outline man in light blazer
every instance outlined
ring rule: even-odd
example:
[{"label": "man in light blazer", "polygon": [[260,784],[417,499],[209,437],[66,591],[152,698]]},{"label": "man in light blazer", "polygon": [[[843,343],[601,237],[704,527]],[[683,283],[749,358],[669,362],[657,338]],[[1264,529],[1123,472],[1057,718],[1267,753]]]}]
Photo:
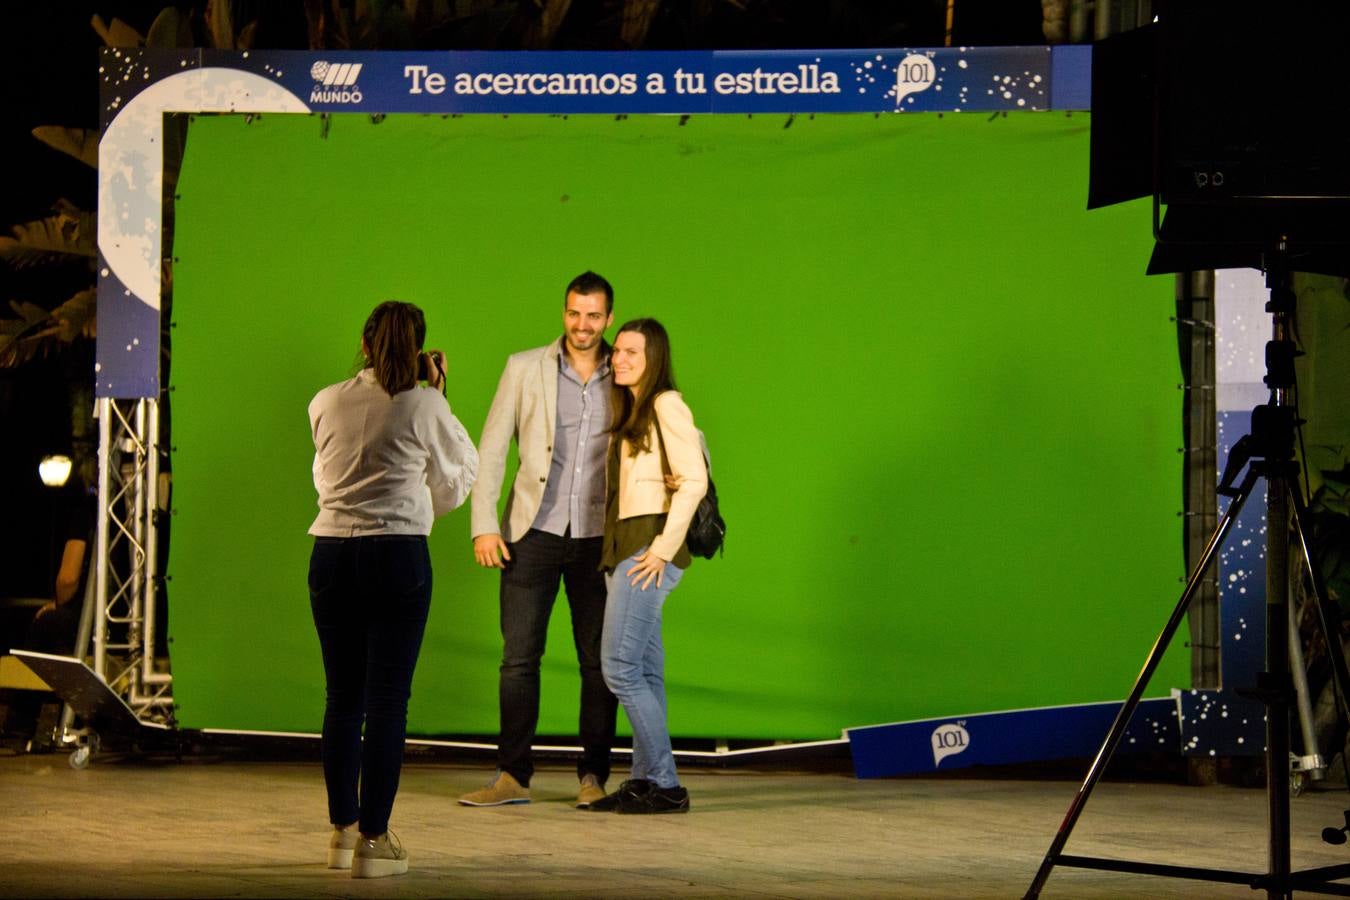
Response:
[{"label": "man in light blazer", "polygon": [[[588,271],[572,280],[565,291],[563,336],[547,345],[509,357],[479,441],[480,466],[471,498],[471,524],[475,557],[479,565],[501,569],[500,608],[504,649],[499,678],[500,724],[497,771],[487,785],[458,799],[466,807],[530,802],[529,785],[533,770],[531,751],[539,714],[540,668],[552,608],[562,582],[569,605],[581,679],[579,730],[584,752],[578,764],[578,809],[604,797],[618,703],[606,686],[601,669],[600,646],[607,590],[599,566],[604,527],[605,473],[612,377],[604,332],[612,323],[613,290],[605,278]],[[520,463],[499,525],[498,507],[511,440],[516,440]]]}]

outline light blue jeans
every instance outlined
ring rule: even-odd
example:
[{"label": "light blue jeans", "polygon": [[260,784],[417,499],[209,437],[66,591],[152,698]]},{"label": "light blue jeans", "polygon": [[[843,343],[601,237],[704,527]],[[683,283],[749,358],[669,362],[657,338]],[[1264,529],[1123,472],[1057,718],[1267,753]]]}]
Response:
[{"label": "light blue jeans", "polygon": [[664,652],[661,632],[663,603],[680,581],[682,570],[671,563],[666,564],[659,589],[654,581],[644,590],[629,584],[628,574],[635,562],[630,556],[605,578],[608,592],[601,645],[602,669],[605,682],[623,706],[633,730],[632,778],[648,780],[663,788],[676,787],[678,782],[666,717],[666,699],[664,685]]}]

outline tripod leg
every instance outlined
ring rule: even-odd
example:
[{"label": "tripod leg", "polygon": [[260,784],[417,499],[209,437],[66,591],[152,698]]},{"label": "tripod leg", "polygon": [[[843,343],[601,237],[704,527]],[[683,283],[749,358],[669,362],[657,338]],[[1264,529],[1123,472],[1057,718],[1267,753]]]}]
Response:
[{"label": "tripod leg", "polygon": [[1239,488],[1205,547],[1167,623],[1154,644],[1136,681],[1113,723],[1046,854],[1025,896],[1029,900],[1037,898],[1064,848],[1092,790],[1100,779],[1121,739],[1148,683],[1179,626],[1210,565],[1249,496],[1258,477],[1255,471],[1249,467]]},{"label": "tripod leg", "polygon": [[1289,490],[1286,474],[1278,464],[1274,464],[1267,476],[1266,598],[1266,622],[1267,696],[1266,745],[1269,845],[1268,899],[1289,897],[1290,849],[1289,829],[1290,757],[1290,682],[1288,588],[1288,526],[1290,519]]},{"label": "tripod leg", "polygon": [[1339,611],[1330,605],[1330,599],[1321,574],[1314,561],[1304,525],[1306,518],[1306,510],[1293,485],[1289,484],[1289,501],[1293,516],[1293,523],[1298,544],[1309,571],[1319,624],[1328,649],[1335,689],[1344,716],[1350,722],[1350,697],[1346,694],[1350,686],[1350,674],[1336,627],[1340,620]]},{"label": "tripod leg", "polygon": [[1301,772],[1307,781],[1321,780],[1325,767],[1317,746],[1311,700],[1301,636],[1298,626],[1295,604],[1291,601],[1288,605],[1288,622],[1290,669],[1294,684],[1298,716],[1303,745],[1303,754],[1298,760],[1296,771]]}]

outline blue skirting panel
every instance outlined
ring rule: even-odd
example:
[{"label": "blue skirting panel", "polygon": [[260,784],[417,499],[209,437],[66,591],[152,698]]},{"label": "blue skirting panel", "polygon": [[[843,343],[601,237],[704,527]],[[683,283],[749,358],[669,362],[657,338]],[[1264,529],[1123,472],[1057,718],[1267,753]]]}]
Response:
[{"label": "blue skirting panel", "polygon": [[[929,773],[979,765],[1001,765],[1093,756],[1099,749],[1121,706],[1120,701],[1103,703],[995,712],[846,729],[857,777],[868,778]],[[1180,754],[1181,746],[1177,697],[1142,700],[1132,719],[1117,753],[1158,752]]]}]

